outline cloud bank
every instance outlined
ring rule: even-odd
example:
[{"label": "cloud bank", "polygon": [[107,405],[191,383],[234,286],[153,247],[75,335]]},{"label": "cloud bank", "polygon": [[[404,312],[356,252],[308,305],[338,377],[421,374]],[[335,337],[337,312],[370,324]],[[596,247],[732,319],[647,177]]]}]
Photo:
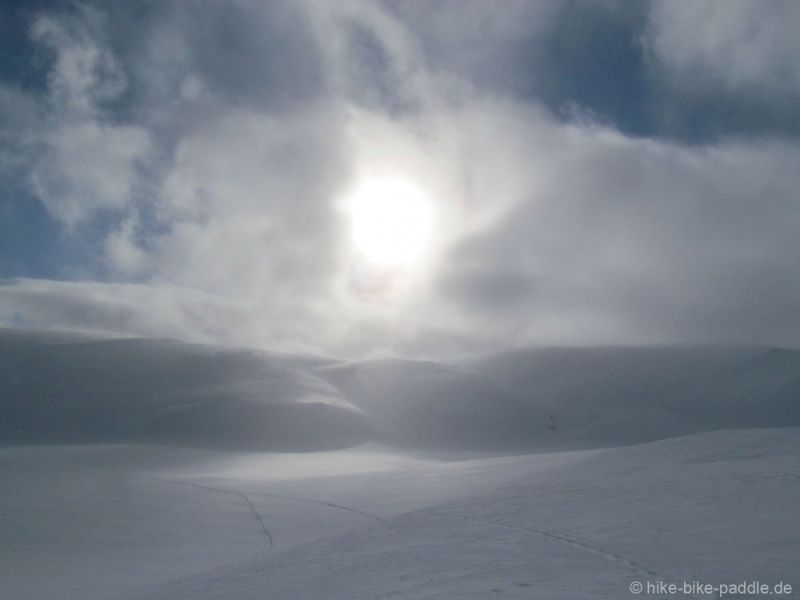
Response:
[{"label": "cloud bank", "polygon": [[[242,2],[65,4],[25,11],[20,43],[31,58],[27,76],[2,73],[0,103],[3,228],[8,231],[37,210],[58,235],[48,277],[8,277],[0,286],[0,322],[13,325],[85,329],[338,354],[448,354],[527,344],[726,342],[800,345],[798,322],[800,231],[799,44],[793,35],[800,18],[794,2],[665,3],[449,2]],[[365,295],[341,203],[360,181],[381,176],[405,178],[427,192],[437,209],[436,234],[424,262]],[[14,264],[34,261],[18,249]],[[18,244],[2,246],[12,256]]]}]

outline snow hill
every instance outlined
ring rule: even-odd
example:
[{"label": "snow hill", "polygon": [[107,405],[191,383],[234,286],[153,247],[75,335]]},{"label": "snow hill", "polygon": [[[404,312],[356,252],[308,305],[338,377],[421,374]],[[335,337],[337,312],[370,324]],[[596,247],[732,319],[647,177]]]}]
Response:
[{"label": "snow hill", "polygon": [[717,429],[800,425],[800,352],[793,350],[711,347],[532,349],[449,363],[401,360],[351,362],[142,339],[104,339],[4,330],[0,335],[0,443],[159,442],[209,448],[311,450],[349,447],[370,440],[408,447],[485,450],[551,450],[616,446]]},{"label": "snow hill", "polygon": [[367,439],[370,427],[367,417],[324,381],[306,370],[283,366],[280,360],[267,354],[243,350],[215,348],[161,340],[125,339],[97,339],[11,330],[0,333],[0,409],[5,417],[0,424],[0,441],[16,443],[57,443],[154,441],[202,447],[311,450],[349,446]]},{"label": "snow hill", "polygon": [[549,416],[554,429],[557,447],[601,447],[644,442],[679,435],[720,429],[800,425],[800,351],[775,348],[708,346],[673,346],[669,347],[616,347],[531,349],[501,353],[481,358],[462,361],[464,367],[526,397],[532,407]]},{"label": "snow hill", "polygon": [[800,547],[800,352],[779,349],[710,347],[528,349],[444,363],[402,360],[348,361],[140,339],[101,339],[89,336],[1,330],[0,347],[0,598],[11,600],[307,600],[545,598],[629,598],[631,582],[782,583],[800,591],[797,566]]},{"label": "snow hill", "polygon": [[[298,455],[287,472],[282,455],[227,453],[135,445],[53,446],[0,449],[0,478],[3,482],[0,549],[0,579],[5,600],[309,600],[542,598],[547,599],[618,599],[631,597],[628,586],[634,581],[729,583],[756,580],[773,585],[783,581],[798,590],[800,467],[800,428],[710,432],[617,449],[488,457],[420,457],[405,463],[375,447]],[[325,475],[298,477],[295,469],[328,460]],[[363,473],[350,470],[351,463],[362,464]]]},{"label": "snow hill", "polygon": [[[222,572],[179,579],[132,596],[131,600],[180,600],[222,598],[292,600],[366,600],[372,598],[520,598],[626,598],[630,582],[667,582],[700,581],[715,584],[758,580],[772,585],[784,581],[798,589],[796,556],[800,556],[800,534],[796,529],[800,483],[800,431],[795,429],[769,433],[761,431],[721,432],[669,440],[643,446],[573,455],[569,453],[480,460],[393,473],[347,477],[337,485],[313,480],[285,486],[288,495],[318,494],[339,511],[356,505],[366,516],[359,527],[277,553],[267,560],[245,561]],[[256,498],[259,488],[251,484],[245,488]],[[400,497],[400,502],[386,503],[386,496]]]}]

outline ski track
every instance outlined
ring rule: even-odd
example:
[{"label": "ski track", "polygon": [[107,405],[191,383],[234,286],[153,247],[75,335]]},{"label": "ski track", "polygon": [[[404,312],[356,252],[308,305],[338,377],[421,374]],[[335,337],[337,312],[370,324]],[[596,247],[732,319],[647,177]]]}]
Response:
[{"label": "ski track", "polygon": [[[425,512],[424,514],[438,518],[467,521],[491,527],[527,533],[593,554],[607,560],[627,567],[657,581],[665,580],[664,576],[636,561],[602,548],[559,533],[522,526],[511,525],[460,515],[437,512]],[[224,488],[160,477],[151,477],[162,482],[236,496],[243,500],[259,526],[263,536],[267,542],[267,549],[274,549],[274,541],[260,514],[247,494],[233,489]],[[274,494],[263,492],[250,492],[249,494],[263,497],[297,501],[321,505],[359,515],[384,524],[384,519],[359,509],[335,503],[308,497]],[[173,582],[179,584],[188,582],[194,579],[196,574]],[[229,571],[235,565],[225,565],[218,568],[220,573]],[[718,593],[710,596],[702,596],[711,600],[719,598]],[[688,594],[687,597],[698,598],[695,594]]]},{"label": "ski track", "polygon": [[[198,489],[237,496],[245,500],[250,510],[262,529],[264,536],[268,541],[270,549],[274,547],[273,538],[251,500],[245,493],[230,489],[210,486],[160,477],[151,477],[162,482],[190,487]],[[250,569],[249,563],[242,563],[238,562],[220,566],[208,572],[190,574],[186,576],[177,578],[167,583],[168,589],[181,592],[184,586],[194,584],[198,578],[213,573],[223,577],[229,574],[241,572],[242,568]],[[357,514],[379,522],[384,522],[381,518],[358,509],[316,499],[304,497],[281,495],[258,492],[250,492],[250,494],[271,498],[302,501],[321,505]],[[149,597],[146,589],[163,590],[166,583],[162,582],[146,588],[138,589],[118,597],[118,600],[132,600]]]},{"label": "ski track", "polygon": [[355,508],[342,505],[313,498],[293,496],[273,494],[261,492],[251,492],[251,494],[261,496],[280,499],[295,500],[304,502],[317,504],[357,514],[371,519],[377,522],[383,522],[383,519],[377,516]]},{"label": "ski track", "polygon": [[494,527],[525,532],[556,541],[562,544],[578,548],[602,557],[607,560],[621,564],[651,577],[660,577],[660,574],[635,561],[598,547],[571,538],[563,535],[551,532],[527,527],[508,525],[486,520],[459,515],[454,515],[437,512],[424,513],[437,517],[462,520]]},{"label": "ski track", "polygon": [[[646,576],[653,581],[669,581],[664,575],[655,571],[632,559],[617,554],[605,549],[572,538],[558,533],[521,526],[508,525],[487,520],[474,518],[461,515],[456,515],[437,512],[429,512],[425,514],[441,518],[468,521],[493,527],[519,531],[532,534],[597,555],[609,561],[623,565]],[[694,594],[686,594],[685,597],[692,598],[706,598],[714,600],[719,598],[718,593],[711,595],[698,596]]]},{"label": "ski track", "polygon": [[261,516],[250,499],[245,493],[234,490],[221,488],[164,478],[156,477],[157,480],[174,484],[221,493],[237,496],[245,501],[251,513],[259,525],[263,535],[268,542],[268,549],[274,548],[274,540],[269,530],[266,526]]},{"label": "ski track", "polygon": [[[509,525],[487,520],[438,512],[426,512],[425,514],[439,518],[472,522],[496,528],[518,531],[531,534],[591,553],[605,559],[625,566],[653,578],[662,578],[661,574],[633,560],[604,549],[572,538],[561,534],[528,527]],[[273,548],[274,544],[272,536],[249,497],[245,493],[234,490],[169,479],[157,478],[162,481],[215,492],[236,495],[245,501],[269,543],[269,548]],[[266,492],[251,492],[252,495],[271,498],[300,501],[309,503],[318,504],[332,508],[345,511],[369,518],[377,522],[382,523],[384,519],[355,508],[313,498],[265,493]]]}]

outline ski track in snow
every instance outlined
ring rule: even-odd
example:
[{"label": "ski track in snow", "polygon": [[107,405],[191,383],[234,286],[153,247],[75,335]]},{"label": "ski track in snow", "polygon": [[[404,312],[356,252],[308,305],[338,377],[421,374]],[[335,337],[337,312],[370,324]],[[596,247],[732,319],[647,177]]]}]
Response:
[{"label": "ski track in snow", "polygon": [[[565,535],[548,531],[521,526],[509,525],[462,515],[456,515],[438,512],[425,512],[430,516],[453,520],[461,520],[498,528],[522,532],[534,535],[599,556],[606,560],[623,565],[646,576],[663,580],[663,576],[659,573],[634,560],[585,542],[579,541]],[[255,507],[247,494],[234,490],[163,478],[157,480],[199,489],[238,496],[245,500],[252,513],[259,524],[264,535],[269,543],[269,549],[274,547],[273,538]],[[313,498],[265,493],[266,492],[250,492],[250,494],[263,497],[299,501],[321,505],[336,509],[345,511],[369,518],[382,524],[383,519],[355,508]]]},{"label": "ski track in snow", "polygon": [[[160,477],[154,478],[160,481],[210,491],[237,496],[246,502],[252,514],[258,523],[262,532],[268,543],[268,548],[271,549],[275,546],[273,536],[265,524],[260,514],[252,502],[248,494],[232,489],[205,485]],[[277,499],[292,500],[321,505],[339,510],[346,511],[372,520],[381,523],[384,519],[356,508],[346,506],[335,503],[307,497],[274,494],[262,492],[250,492],[250,495]]]},{"label": "ski track in snow", "polygon": [[219,493],[223,493],[236,496],[244,500],[253,516],[259,525],[263,535],[268,543],[267,549],[274,548],[274,540],[269,530],[266,526],[261,516],[248,496],[244,493],[234,490],[220,488],[170,479],[155,477],[160,481]]},{"label": "ski track in snow", "polygon": [[435,517],[468,521],[493,527],[519,531],[533,534],[542,537],[595,554],[613,562],[624,565],[651,577],[660,577],[660,574],[631,559],[622,556],[596,546],[582,542],[561,534],[522,526],[508,525],[491,521],[459,515],[455,515],[437,512],[428,512],[427,514]]},{"label": "ski track in snow", "polygon": [[[650,578],[661,581],[665,580],[665,576],[634,560],[600,547],[575,539],[563,534],[529,527],[510,525],[461,515],[457,515],[438,512],[424,512],[425,515],[446,519],[467,521],[495,528],[517,531],[530,534],[590,553],[612,562],[623,565],[628,568]],[[274,547],[273,540],[260,515],[247,495],[241,492],[234,490],[162,478],[156,478],[161,481],[221,493],[225,493],[237,496],[245,500],[269,542],[269,549]],[[249,494],[270,498],[301,501],[320,505],[357,514],[380,523],[384,523],[383,519],[355,508],[313,498],[283,495],[260,492],[252,492]],[[703,596],[712,599],[719,598],[716,594],[712,596]],[[694,594],[687,594],[687,597],[696,598]]]},{"label": "ski track in snow", "polygon": [[[595,554],[613,562],[624,565],[651,577],[661,577],[659,573],[633,560],[596,546],[576,540],[562,534],[521,526],[509,525],[462,515],[455,515],[438,512],[426,512],[425,514],[440,518],[468,521],[493,527],[529,533]],[[269,542],[270,549],[274,546],[273,540],[260,515],[247,495],[239,491],[168,479],[158,478],[159,480],[181,485],[217,492],[235,495],[245,500]],[[293,500],[317,504],[345,511],[369,518],[377,522],[384,522],[381,518],[355,508],[317,499],[305,497],[274,494],[262,492],[251,492],[251,495],[278,499]]]},{"label": "ski track in snow", "polygon": [[377,522],[383,522],[383,520],[379,517],[358,509],[330,502],[312,498],[295,496],[282,495],[259,492],[251,492],[252,495],[262,496],[271,498],[293,500],[317,504],[357,514],[371,519]]},{"label": "ski track in snow", "polygon": [[[634,560],[594,545],[574,539],[568,536],[558,533],[522,526],[509,525],[487,520],[460,515],[449,514],[438,512],[428,512],[424,514],[440,518],[472,522],[492,527],[518,531],[531,534],[560,543],[564,545],[576,548],[601,557],[607,560],[627,567],[657,581],[671,581],[662,574],[649,568]],[[719,598],[718,594],[709,596],[705,595],[701,597],[713,600]],[[694,594],[684,594],[690,598],[699,598]]]},{"label": "ski track in snow", "polygon": [[[264,536],[268,542],[268,550],[275,547],[273,538],[260,515],[247,494],[236,490],[205,485],[161,477],[151,477],[157,481],[194,488],[202,490],[233,495],[245,500],[252,514],[259,524]],[[261,492],[250,492],[250,495],[256,495],[269,498],[293,500],[322,505],[327,507],[349,512],[382,523],[383,519],[358,509],[313,498],[265,493]],[[189,585],[196,581],[198,577],[214,573],[218,576],[240,572],[243,563],[233,563],[222,566],[209,572],[192,574],[178,578],[167,583],[171,590],[179,590],[182,586]],[[148,588],[161,591],[166,583],[162,582],[151,586],[132,591],[117,598],[131,600],[148,597]],[[249,564],[244,562],[245,568],[249,568]]]}]

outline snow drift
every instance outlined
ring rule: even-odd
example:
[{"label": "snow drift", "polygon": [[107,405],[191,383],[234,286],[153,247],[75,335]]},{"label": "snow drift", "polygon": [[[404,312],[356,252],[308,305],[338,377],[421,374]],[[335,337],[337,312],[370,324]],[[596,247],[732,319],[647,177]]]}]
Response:
[{"label": "snow drift", "polygon": [[791,350],[716,347],[528,349],[449,363],[404,360],[344,361],[140,339],[113,339],[7,330],[0,333],[0,479],[10,485],[0,486],[0,574],[4,598],[15,600],[180,600],[421,598],[623,598],[631,582],[701,580],[714,584],[749,579],[794,583],[800,540],[796,529],[800,474],[800,353]]},{"label": "snow drift", "polygon": [[410,360],[344,361],[142,339],[96,339],[71,335],[6,330],[0,333],[0,443],[25,443],[149,441],[213,448],[307,450],[349,447],[370,439],[405,447],[488,450],[551,450],[617,446],[718,429],[800,425],[800,351],[774,349],[711,347],[529,349],[444,364]]},{"label": "snow drift", "polygon": [[[282,493],[321,497],[332,506],[357,506],[382,520],[363,519],[358,527],[218,572],[177,579],[130,596],[126,600],[205,600],[231,598],[238,600],[365,600],[377,598],[427,599],[544,598],[620,599],[632,596],[628,586],[632,581],[677,583],[693,580],[715,585],[758,580],[771,586],[783,581],[797,590],[796,574],[800,540],[796,525],[800,477],[800,429],[709,432],[642,445],[578,453],[558,453],[472,460],[402,472],[345,477],[333,492],[331,483],[320,479],[283,486]],[[400,497],[399,507],[385,504],[386,497]],[[441,487],[447,490],[439,495],[430,492]]]},{"label": "snow drift", "polygon": [[552,446],[561,448],[606,447],[645,442],[685,434],[723,429],[777,427],[800,425],[800,352],[788,349],[714,346],[671,346],[667,347],[619,347],[530,349],[501,353],[481,358],[462,361],[462,365],[504,387],[525,396],[531,405],[547,415],[552,437]]},{"label": "snow drift", "polygon": [[[262,477],[239,477],[237,463],[253,461],[257,455],[151,446],[107,445],[0,448],[0,480],[12,483],[1,488],[3,534],[0,540],[0,574],[4,600],[329,600],[537,598],[626,599],[631,581],[730,583],[758,579],[771,585],[783,581],[797,587],[797,557],[800,553],[797,510],[800,493],[800,428],[709,432],[616,449],[484,457],[452,454],[456,460],[422,459],[413,464],[360,473],[332,469],[323,476],[282,479],[272,463],[272,453],[259,453]],[[299,454],[296,459],[312,463],[333,454],[341,464],[363,449]]]},{"label": "snow drift", "polygon": [[315,372],[337,387],[353,403],[370,415],[382,440],[404,446],[434,448],[502,449],[529,447],[547,438],[545,415],[524,396],[503,388],[488,379],[449,365],[427,361],[381,360],[319,367]]},{"label": "snow drift", "polygon": [[307,372],[282,366],[279,361],[263,353],[184,344],[170,341],[133,339],[100,340],[73,336],[7,331],[0,335],[0,409],[5,417],[0,422],[0,440],[9,443],[52,443],[150,441],[216,448],[305,450],[344,447],[359,443],[368,438],[370,427],[367,417],[322,380]]}]

